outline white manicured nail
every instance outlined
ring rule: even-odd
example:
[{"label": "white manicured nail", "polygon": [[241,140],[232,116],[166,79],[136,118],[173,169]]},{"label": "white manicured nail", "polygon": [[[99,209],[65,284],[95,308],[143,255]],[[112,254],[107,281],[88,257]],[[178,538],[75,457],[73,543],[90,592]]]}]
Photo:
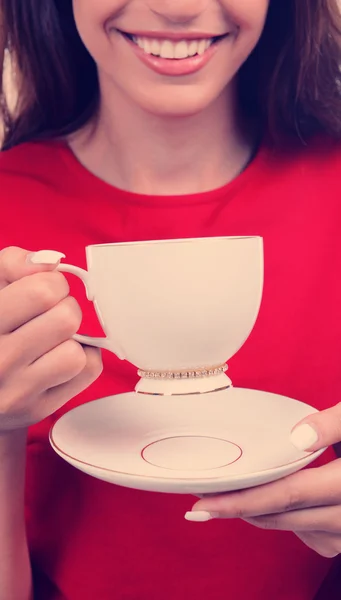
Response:
[{"label": "white manicured nail", "polygon": [[56,251],[50,250],[42,250],[34,253],[28,254],[27,258],[27,262],[32,264],[47,265],[52,265],[57,264],[62,258],[66,258],[64,254]]},{"label": "white manicured nail", "polygon": [[205,511],[190,511],[185,514],[185,518],[187,521],[196,522],[206,522],[211,520],[217,517],[219,515]]},{"label": "white manicured nail", "polygon": [[294,446],[299,450],[305,451],[311,448],[318,440],[318,435],[316,431],[313,427],[308,424],[302,424],[297,427],[292,431],[291,436],[291,441]]}]

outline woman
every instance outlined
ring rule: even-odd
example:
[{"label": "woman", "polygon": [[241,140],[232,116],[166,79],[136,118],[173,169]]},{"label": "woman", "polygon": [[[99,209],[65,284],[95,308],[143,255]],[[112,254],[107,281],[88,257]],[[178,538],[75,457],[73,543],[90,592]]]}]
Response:
[{"label": "woman", "polygon": [[[0,162],[1,208],[0,235],[0,476],[0,587],[3,600],[27,600],[33,596],[39,600],[184,600],[188,598],[219,600],[308,600],[337,597],[338,584],[331,579],[341,551],[341,466],[331,449],[315,467],[257,489],[202,499],[146,493],[115,487],[86,476],[63,463],[48,446],[48,430],[57,417],[74,406],[105,395],[133,390],[137,377],[135,368],[104,353],[104,374],[98,352],[70,340],[81,322],[79,301],[84,313],[84,328],[96,330],[95,320],[79,289],[71,287],[79,302],[70,296],[67,280],[55,270],[58,260],[45,265],[34,251],[48,247],[64,251],[69,262],[82,265],[85,245],[115,241],[227,235],[263,235],[265,245],[266,267],[264,298],[257,325],[245,345],[229,363],[234,384],[271,391],[303,400],[323,411],[294,430],[292,442],[302,449],[315,449],[341,442],[340,374],[341,336],[341,240],[341,174],[340,17],[335,0],[44,0],[1,0],[2,48],[9,46],[15,67],[19,103],[8,118]],[[200,526],[187,521],[207,520]],[[24,483],[27,446],[26,489]]]}]

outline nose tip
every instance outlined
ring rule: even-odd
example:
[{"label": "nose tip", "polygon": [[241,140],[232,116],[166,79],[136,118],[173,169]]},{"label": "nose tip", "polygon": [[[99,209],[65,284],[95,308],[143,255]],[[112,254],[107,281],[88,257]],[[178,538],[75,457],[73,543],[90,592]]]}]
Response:
[{"label": "nose tip", "polygon": [[207,0],[150,0],[149,5],[152,12],[165,21],[175,24],[185,24],[194,21],[204,11],[207,4]]}]

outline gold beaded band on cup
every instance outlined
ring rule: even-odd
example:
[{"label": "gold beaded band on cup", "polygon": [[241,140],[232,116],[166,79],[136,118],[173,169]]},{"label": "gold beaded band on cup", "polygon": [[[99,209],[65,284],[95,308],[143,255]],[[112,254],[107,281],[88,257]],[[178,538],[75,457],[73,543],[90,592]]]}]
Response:
[{"label": "gold beaded band on cup", "polygon": [[228,369],[228,364],[223,364],[217,366],[202,368],[188,370],[170,371],[148,371],[139,369],[138,374],[141,378],[150,379],[164,380],[165,379],[169,380],[180,379],[192,379],[209,377],[216,376],[220,374],[225,373]]}]

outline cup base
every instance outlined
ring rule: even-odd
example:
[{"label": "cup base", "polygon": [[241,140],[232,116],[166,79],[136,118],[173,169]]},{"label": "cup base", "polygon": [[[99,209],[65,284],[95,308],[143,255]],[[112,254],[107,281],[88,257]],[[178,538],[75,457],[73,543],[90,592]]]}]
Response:
[{"label": "cup base", "polygon": [[163,379],[141,378],[135,387],[135,391],[139,393],[164,396],[202,394],[226,389],[232,386],[232,382],[228,376],[224,373],[219,373],[218,375],[214,376],[200,378],[186,379]]}]

